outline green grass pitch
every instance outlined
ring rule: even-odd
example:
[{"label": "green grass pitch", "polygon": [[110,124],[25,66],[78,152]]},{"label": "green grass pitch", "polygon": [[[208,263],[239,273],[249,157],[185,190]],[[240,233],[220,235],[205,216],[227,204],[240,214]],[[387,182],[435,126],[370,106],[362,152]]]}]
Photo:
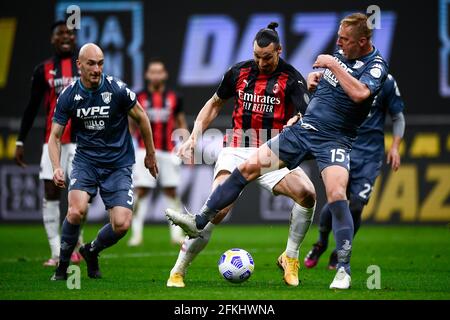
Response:
[{"label": "green grass pitch", "polygon": [[[81,289],[68,290],[65,282],[53,282],[49,280],[53,270],[42,266],[42,261],[48,257],[49,251],[43,225],[1,225],[0,233],[0,300],[20,299],[114,299],[189,300],[193,299],[210,300],[228,299],[283,300],[314,299],[450,299],[450,231],[448,226],[375,226],[363,225],[354,243],[352,258],[352,289],[345,291],[335,291],[328,289],[335,272],[325,269],[331,248],[324,255],[315,269],[305,269],[302,265],[300,272],[301,286],[289,287],[284,284],[281,271],[277,268],[275,261],[286,245],[287,225],[273,225],[245,226],[223,225],[215,229],[212,240],[191,266],[185,280],[186,288],[166,288],[166,281],[179,250],[169,243],[168,227],[163,225],[146,226],[144,246],[133,248],[126,247],[129,234],[116,245],[101,253],[100,264],[104,279],[94,280],[87,278],[85,262],[81,263]],[[237,285],[224,281],[218,272],[217,262],[222,252],[232,247],[240,247],[250,252],[255,260],[255,272],[248,281]],[[367,289],[367,267],[375,264],[381,269],[381,290],[371,290]],[[300,255],[302,260],[317,236],[317,229],[314,225],[309,232],[302,246]],[[85,240],[92,240],[100,226],[87,224],[84,234]]]}]

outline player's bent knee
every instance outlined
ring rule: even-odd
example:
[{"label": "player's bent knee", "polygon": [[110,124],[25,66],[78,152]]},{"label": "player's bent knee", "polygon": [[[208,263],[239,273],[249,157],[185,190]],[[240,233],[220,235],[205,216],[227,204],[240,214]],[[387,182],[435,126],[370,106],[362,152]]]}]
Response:
[{"label": "player's bent knee", "polygon": [[86,214],[86,212],[84,212],[78,208],[73,206],[72,206],[68,208],[67,219],[70,223],[75,224],[81,224]]},{"label": "player's bent knee", "polygon": [[334,190],[327,192],[327,199],[329,203],[342,200],[347,200],[346,194],[345,190],[343,190],[337,189],[339,190]]},{"label": "player's bent knee", "polygon": [[260,173],[260,165],[257,163],[250,163],[246,161],[239,166],[239,170],[244,178],[249,181],[251,181],[259,177]]},{"label": "player's bent knee", "polygon": [[127,232],[131,226],[132,218],[127,216],[122,218],[117,219],[116,217],[113,222],[113,230],[118,234],[123,234]]}]

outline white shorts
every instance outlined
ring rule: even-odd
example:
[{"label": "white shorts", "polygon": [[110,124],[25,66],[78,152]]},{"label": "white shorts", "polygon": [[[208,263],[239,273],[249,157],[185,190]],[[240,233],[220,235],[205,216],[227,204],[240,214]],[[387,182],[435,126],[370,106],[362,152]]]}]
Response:
[{"label": "white shorts", "polygon": [[[159,172],[158,176],[158,180],[162,188],[169,187],[178,187],[181,179],[181,165],[182,161],[173,153],[164,151],[156,150],[156,158]],[[144,161],[146,153],[146,150],[142,148],[138,148],[136,151],[136,162],[133,166],[133,183],[134,187],[155,188],[157,184],[156,180],[145,166]]]},{"label": "white shorts", "polygon": [[[225,147],[220,152],[215,166],[214,173],[214,180],[220,171],[227,171],[231,173],[236,168],[253,154],[258,148],[254,147],[242,148]],[[257,181],[262,187],[273,193],[273,189],[276,185],[279,182],[288,174],[292,171],[300,169],[298,168],[291,170],[287,168],[283,168],[277,170],[266,173],[259,177]]]},{"label": "white shorts", "polygon": [[[76,148],[76,143],[69,143],[67,144],[61,144],[61,155],[60,162],[63,169],[67,178],[72,170],[72,162],[75,154]],[[53,180],[53,170],[48,150],[48,145],[46,142],[43,146],[41,158],[40,167],[39,179],[44,180]]]}]

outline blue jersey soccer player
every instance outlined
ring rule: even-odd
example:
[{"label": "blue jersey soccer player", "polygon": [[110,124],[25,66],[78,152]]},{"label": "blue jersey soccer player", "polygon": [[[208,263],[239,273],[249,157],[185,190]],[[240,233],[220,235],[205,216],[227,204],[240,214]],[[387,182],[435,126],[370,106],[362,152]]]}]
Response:
[{"label": "blue jersey soccer player", "polygon": [[285,166],[291,169],[297,167],[303,160],[314,158],[318,164],[325,186],[327,198],[333,218],[333,231],[336,239],[336,247],[338,254],[338,270],[334,279],[330,286],[331,289],[347,289],[351,286],[350,266],[353,232],[353,223],[346,196],[346,191],[349,174],[349,156],[352,143],[356,137],[357,129],[368,115],[373,99],[381,88],[387,76],[387,65],[377,49],[371,43],[372,32],[367,22],[367,18],[364,14],[356,13],[346,17],[341,21],[338,33],[337,45],[342,48],[333,55],[318,55],[313,67],[326,68],[302,120],[283,130],[280,134],[263,145],[247,160],[243,163],[220,185],[213,192],[199,214],[195,216],[170,211],[166,211],[167,218],[179,225],[191,236],[198,236],[206,224],[216,216],[219,211],[233,202],[247,184],[272,168],[280,168]]},{"label": "blue jersey soccer player", "polygon": [[136,95],[121,81],[103,73],[103,64],[104,58],[102,50],[94,44],[88,43],[80,49],[77,65],[80,70],[80,78],[64,89],[57,101],[49,142],[49,153],[53,168],[53,181],[59,187],[65,187],[64,173],[60,163],[60,154],[61,136],[67,123],[71,119],[73,132],[76,136],[77,146],[71,174],[68,198],[68,211],[62,227],[60,262],[51,280],[66,280],[70,256],[76,244],[81,222],[86,213],[89,200],[96,195],[98,188],[106,208],[109,212],[111,222],[104,226],[93,241],[81,247],[80,252],[87,264],[88,276],[92,278],[101,278],[98,262],[99,252],[117,243],[126,233],[131,223],[133,202],[132,179],[132,166],[135,162],[133,145],[128,126],[128,115],[136,121],[144,138],[147,154],[144,161],[151,174],[156,177],[158,171],[155,158],[155,151],[149,119],[136,99]]},{"label": "blue jersey soccer player", "polygon": [[[354,236],[361,225],[361,214],[365,205],[368,203],[373,186],[378,175],[379,175],[384,155],[384,127],[386,115],[388,112],[392,118],[393,126],[393,143],[387,155],[387,163],[390,163],[393,170],[398,170],[400,163],[399,147],[405,130],[405,122],[403,112],[404,104],[395,80],[392,75],[389,75],[380,92],[375,98],[368,117],[358,130],[358,135],[356,140],[353,144],[350,156],[350,175],[347,190],[349,201],[350,210],[352,215],[354,226]],[[315,243],[303,262],[307,268],[312,268],[316,266],[321,255],[326,251],[328,244],[328,237],[332,227],[332,219],[328,204],[321,209],[319,230],[320,234],[319,240]],[[328,269],[335,269],[337,264],[337,252],[333,251],[329,258]]]}]

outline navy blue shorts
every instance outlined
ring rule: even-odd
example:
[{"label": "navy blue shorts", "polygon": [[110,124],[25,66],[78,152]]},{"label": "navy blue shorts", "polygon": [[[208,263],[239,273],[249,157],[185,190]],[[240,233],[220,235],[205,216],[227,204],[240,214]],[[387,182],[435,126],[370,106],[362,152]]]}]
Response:
[{"label": "navy blue shorts", "polygon": [[351,145],[337,141],[337,139],[333,140],[320,134],[320,132],[310,129],[305,129],[299,123],[286,128],[277,136],[267,142],[269,147],[286,165],[291,170],[300,165],[304,160],[315,159],[319,168],[320,172],[328,166],[337,165],[349,170]]},{"label": "navy blue shorts", "polygon": [[127,208],[132,209],[134,200],[133,194],[132,175],[132,167],[114,168],[101,168],[80,162],[74,162],[72,171],[70,175],[70,182],[69,191],[74,190],[79,190],[86,191],[91,197],[91,199],[96,196],[98,188],[100,191],[100,195],[105,205],[106,210],[110,209],[116,206],[126,207]]},{"label": "navy blue shorts", "polygon": [[375,181],[380,172],[382,164],[382,161],[374,161],[371,159],[356,158],[352,158],[350,166],[350,175],[347,189],[349,194],[360,199],[363,203],[367,204],[369,200]]}]

